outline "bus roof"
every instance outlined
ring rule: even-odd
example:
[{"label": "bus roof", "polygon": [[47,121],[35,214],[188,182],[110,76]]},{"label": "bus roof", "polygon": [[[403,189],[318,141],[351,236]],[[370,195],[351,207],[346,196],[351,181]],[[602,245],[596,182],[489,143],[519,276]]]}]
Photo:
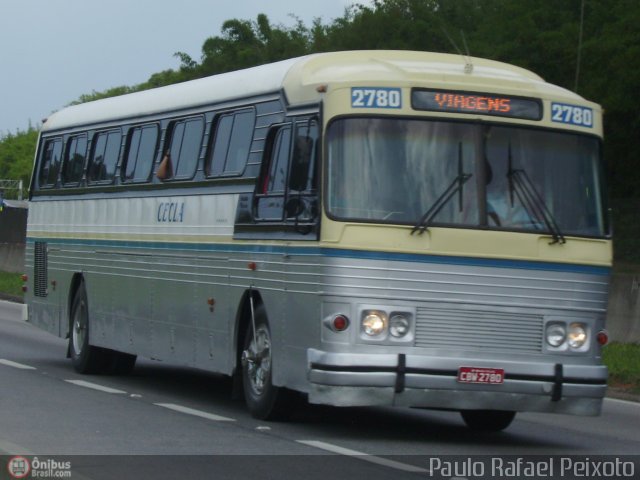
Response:
[{"label": "bus roof", "polygon": [[[283,91],[290,105],[300,105],[318,102],[321,97],[316,88],[321,85],[333,86],[342,83],[379,84],[401,84],[473,91],[497,92],[542,98],[550,97],[583,102],[582,98],[572,92],[546,82],[539,76],[525,69],[496,61],[450,54],[410,51],[378,50],[321,53],[314,54],[167,86],[67,107],[53,114],[45,121],[42,130],[46,131],[104,122],[202,106]],[[467,62],[473,65],[470,73],[464,72]]]}]

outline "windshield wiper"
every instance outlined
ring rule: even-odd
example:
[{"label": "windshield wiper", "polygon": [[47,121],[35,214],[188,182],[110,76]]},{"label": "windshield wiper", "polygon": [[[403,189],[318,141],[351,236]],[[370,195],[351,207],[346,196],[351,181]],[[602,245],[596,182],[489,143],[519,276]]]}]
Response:
[{"label": "windshield wiper", "polygon": [[472,174],[464,173],[463,169],[462,154],[462,145],[460,142],[458,154],[458,174],[451,184],[447,188],[436,200],[420,219],[411,231],[411,236],[417,232],[421,236],[429,227],[431,222],[454,195],[459,192],[459,211],[462,211],[463,191],[463,186],[472,176]]},{"label": "windshield wiper", "polygon": [[553,241],[549,244],[565,244],[566,240],[559,227],[554,217],[550,211],[541,195],[539,194],[527,173],[524,169],[514,169],[512,165],[511,145],[509,143],[508,171],[507,175],[509,183],[511,205],[513,206],[514,198],[513,196],[514,192],[530,216],[536,220],[542,219],[548,230],[552,235]]}]

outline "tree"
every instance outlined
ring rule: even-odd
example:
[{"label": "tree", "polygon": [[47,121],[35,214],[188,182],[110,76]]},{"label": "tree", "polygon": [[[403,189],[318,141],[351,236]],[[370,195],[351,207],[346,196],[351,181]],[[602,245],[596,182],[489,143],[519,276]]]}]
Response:
[{"label": "tree", "polygon": [[28,131],[19,131],[15,134],[8,134],[4,138],[0,138],[0,178],[5,179],[18,180],[22,180],[25,187],[29,185],[37,141],[38,134],[38,130],[29,125]]},{"label": "tree", "polygon": [[[636,153],[640,146],[640,110],[636,91],[640,78],[640,3],[635,0],[563,0],[539,0],[535,2],[518,0],[375,0],[372,6],[356,5],[346,9],[344,15],[325,25],[317,19],[308,28],[298,19],[292,27],[271,24],[266,14],[257,15],[256,20],[231,19],[224,22],[220,35],[204,40],[200,62],[181,52],[175,53],[181,64],[178,70],[167,70],[152,75],[147,82],[131,87],[120,87],[81,96],[79,103],[249,67],[315,52],[360,49],[407,49],[467,54],[467,49],[471,55],[504,61],[532,70],[550,82],[571,89],[602,105],[605,110],[605,151],[612,196],[640,198],[640,191],[636,187],[640,179]],[[579,47],[581,61],[578,69]],[[582,43],[578,45],[582,30]]]}]

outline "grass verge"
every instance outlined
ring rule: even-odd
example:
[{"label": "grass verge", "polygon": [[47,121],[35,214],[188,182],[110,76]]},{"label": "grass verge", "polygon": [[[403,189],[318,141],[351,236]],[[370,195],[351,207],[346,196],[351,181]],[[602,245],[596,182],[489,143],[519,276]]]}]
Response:
[{"label": "grass verge", "polygon": [[21,279],[21,275],[16,273],[11,273],[3,271],[0,271],[0,294],[5,294],[10,296],[23,298],[22,288],[23,282]]},{"label": "grass verge", "polygon": [[613,343],[603,348],[603,361],[609,370],[609,385],[616,388],[636,394],[640,394],[640,344],[629,344]]}]

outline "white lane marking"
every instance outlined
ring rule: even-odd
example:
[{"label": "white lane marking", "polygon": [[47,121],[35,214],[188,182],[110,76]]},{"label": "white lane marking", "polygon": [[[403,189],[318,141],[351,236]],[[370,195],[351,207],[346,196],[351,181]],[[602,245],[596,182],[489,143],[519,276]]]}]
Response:
[{"label": "white lane marking", "polygon": [[335,453],[349,456],[372,463],[392,468],[398,470],[409,472],[422,473],[431,473],[429,470],[416,466],[398,462],[384,458],[371,455],[361,452],[341,447],[331,444],[319,441],[309,440],[296,440],[296,442]]},{"label": "white lane marking", "polygon": [[24,447],[0,438],[0,453],[2,454],[11,456],[16,455],[27,455],[31,456],[35,455],[35,453],[25,448]]},{"label": "white lane marking", "polygon": [[82,380],[72,380],[68,379],[64,381],[78,386],[79,386],[100,391],[103,392],[113,394],[126,394],[127,392],[97,384],[89,382]]},{"label": "white lane marking", "polygon": [[28,365],[22,364],[8,360],[2,359],[0,359],[0,364],[1,364],[15,368],[19,369],[30,370],[36,370],[36,368]]},{"label": "white lane marking", "polygon": [[236,421],[235,419],[217,415],[189,408],[174,404],[168,403],[155,403],[154,405],[158,406],[182,413],[199,417],[214,421]]}]

